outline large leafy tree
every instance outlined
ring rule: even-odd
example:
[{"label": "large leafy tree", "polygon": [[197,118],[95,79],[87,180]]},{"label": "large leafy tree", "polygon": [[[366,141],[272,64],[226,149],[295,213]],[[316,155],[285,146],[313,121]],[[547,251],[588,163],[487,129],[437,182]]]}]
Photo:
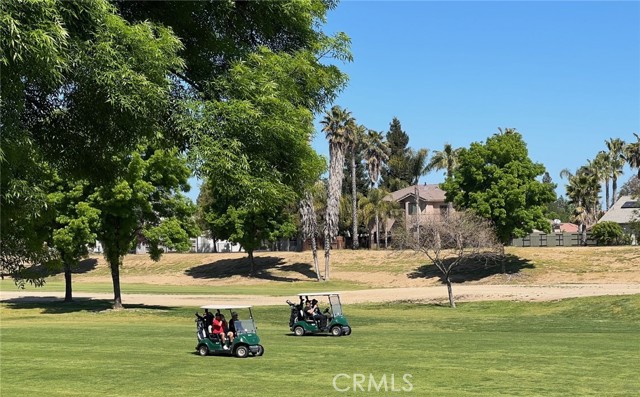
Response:
[{"label": "large leafy tree", "polygon": [[126,165],[126,170],[110,183],[98,186],[89,198],[91,206],[99,210],[100,214],[96,233],[103,246],[106,259],[110,267],[114,292],[114,308],[122,308],[122,303],[119,274],[124,255],[138,242],[144,242],[148,246],[150,257],[154,260],[159,260],[165,248],[180,251],[187,251],[191,245],[189,238],[197,236],[199,231],[195,222],[195,206],[180,192],[189,190],[188,180],[190,173],[184,157],[175,150],[154,149],[149,147],[119,160]]},{"label": "large leafy tree", "polygon": [[555,199],[555,194],[550,184],[545,184],[536,179],[544,174],[545,168],[542,164],[533,162],[529,157],[526,145],[519,133],[513,129],[507,132],[499,133],[487,139],[486,143],[472,143],[470,147],[461,149],[459,156],[459,165],[443,185],[447,199],[452,202],[457,209],[469,209],[492,222],[496,230],[498,237],[503,244],[509,243],[512,238],[525,235],[535,229],[550,231],[550,225],[544,215],[545,205]]},{"label": "large leafy tree", "polygon": [[88,198],[91,187],[86,181],[79,181],[71,179],[64,180],[55,175],[52,179],[51,192],[47,195],[55,213],[55,222],[52,222],[51,245],[58,253],[63,266],[65,282],[65,302],[73,301],[72,286],[72,272],[78,265],[81,259],[88,256],[88,247],[96,242],[96,231],[100,213],[97,209],[90,204]]},{"label": "large leafy tree", "polygon": [[386,134],[386,139],[389,149],[389,158],[381,170],[381,181],[380,186],[385,188],[390,191],[398,190],[411,185],[412,176],[411,173],[411,159],[408,145],[409,141],[409,137],[406,132],[402,130],[401,121],[395,116],[389,126],[389,130]]},{"label": "large leafy tree", "polygon": [[206,210],[209,227],[215,237],[232,240],[241,244],[251,259],[253,273],[253,251],[265,241],[292,236],[296,231],[291,207],[300,201],[302,194],[317,180],[324,169],[324,161],[309,145],[313,132],[313,113],[310,107],[316,107],[315,100],[326,101],[329,97],[311,98],[325,88],[324,81],[328,78],[323,69],[317,70],[312,67],[315,58],[308,52],[301,52],[291,55],[285,53],[277,54],[267,49],[250,55],[245,62],[235,64],[227,78],[220,82],[227,101],[204,101],[202,116],[197,125],[198,137],[201,143],[193,152],[199,162],[199,173],[207,182],[202,187],[210,190],[211,202]]},{"label": "large leafy tree", "polygon": [[106,0],[87,2],[24,1],[6,0],[0,6],[1,45],[0,104],[3,117],[3,132],[0,137],[2,152],[1,202],[3,222],[11,223],[19,219],[32,219],[33,223],[20,221],[20,228],[2,227],[0,231],[2,257],[13,258],[9,261],[2,260],[2,267],[9,263],[35,264],[47,260],[36,253],[49,252],[44,245],[45,234],[33,230],[44,230],[41,224],[48,211],[44,182],[52,175],[45,169],[50,166],[63,177],[83,176],[92,182],[107,182],[114,179],[123,169],[117,159],[127,155],[140,143],[154,138],[163,130],[162,123],[172,90],[177,84],[168,78],[169,70],[179,70],[183,65],[176,52],[182,47],[170,30],[152,23],[127,23]]}]

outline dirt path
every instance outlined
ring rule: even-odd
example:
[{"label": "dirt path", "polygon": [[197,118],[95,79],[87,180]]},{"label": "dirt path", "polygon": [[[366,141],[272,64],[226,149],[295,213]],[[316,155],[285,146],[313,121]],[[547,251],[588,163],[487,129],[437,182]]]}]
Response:
[{"label": "dirt path", "polygon": [[[453,290],[456,302],[499,300],[526,301],[551,301],[574,297],[640,294],[640,284],[557,284],[555,285],[456,285]],[[180,307],[189,306],[197,307],[207,304],[252,305],[258,306],[283,304],[288,297],[282,297],[255,295],[174,295],[140,294],[122,294],[123,304],[137,304]],[[345,304],[372,302],[384,302],[404,300],[434,302],[448,302],[446,286],[436,287],[420,287],[373,289],[341,292],[341,299]],[[1,302],[32,301],[54,301],[64,298],[64,293],[45,293],[34,291],[1,291],[0,298]],[[113,299],[113,294],[95,294],[75,293],[74,298],[107,299]]]}]

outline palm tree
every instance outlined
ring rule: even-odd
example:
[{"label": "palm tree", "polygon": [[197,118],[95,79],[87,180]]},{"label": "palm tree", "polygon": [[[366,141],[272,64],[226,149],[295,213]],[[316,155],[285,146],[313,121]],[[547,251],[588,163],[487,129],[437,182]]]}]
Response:
[{"label": "palm tree", "polygon": [[624,160],[628,163],[630,167],[638,169],[638,177],[640,180],[640,135],[633,133],[637,140],[637,142],[627,144],[624,149]]},{"label": "palm tree", "polygon": [[601,187],[597,176],[588,166],[583,166],[573,175],[566,170],[561,171],[561,176],[565,175],[569,175],[569,182],[566,188],[567,195],[570,199],[570,203],[576,205],[576,211],[574,215],[574,220],[578,222],[582,234],[581,243],[586,245],[586,228],[597,221],[599,209],[599,195]]},{"label": "palm tree", "polygon": [[419,240],[419,224],[420,220],[419,215],[420,211],[419,202],[419,178],[428,173],[427,167],[428,149],[421,148],[416,153],[411,149],[409,153],[410,163],[411,181],[414,186],[415,204],[415,226]]},{"label": "palm tree", "polygon": [[310,189],[306,191],[304,197],[299,204],[299,210],[301,218],[303,241],[308,238],[311,239],[312,252],[314,263],[314,268],[317,280],[320,281],[321,277],[318,262],[317,250],[318,224],[317,213],[316,208],[324,195],[325,186],[323,182],[319,181]]},{"label": "palm tree", "polygon": [[611,166],[609,161],[609,157],[606,152],[600,151],[596,156],[594,160],[589,162],[589,166],[592,170],[596,176],[599,182],[605,182],[605,208],[607,211],[610,207],[609,192],[609,183],[611,172]]},{"label": "palm tree", "polygon": [[364,138],[366,133],[366,128],[362,125],[349,126],[347,130],[348,145],[351,152],[351,158],[352,206],[352,249],[358,249],[359,245],[358,234],[357,187],[356,180],[356,153]]},{"label": "palm tree", "polygon": [[427,165],[427,171],[430,172],[434,170],[438,170],[445,169],[447,173],[447,178],[451,177],[454,169],[458,166],[458,159],[461,148],[454,149],[450,143],[445,143],[443,151],[435,151],[431,159]]},{"label": "palm tree", "polygon": [[376,230],[376,247],[380,249],[379,226],[380,218],[386,214],[390,213],[396,203],[390,200],[385,200],[389,194],[389,192],[383,188],[375,188],[370,190],[367,197],[363,197],[360,201],[360,206],[363,218],[366,224],[370,224],[373,219]]},{"label": "palm tree", "polygon": [[613,205],[616,199],[617,181],[618,176],[622,175],[622,171],[625,163],[624,155],[623,151],[625,146],[625,142],[618,138],[610,138],[609,140],[605,141],[605,143],[609,151],[608,155],[611,168],[610,170],[611,174],[612,186],[612,200],[611,205]]},{"label": "palm tree", "polygon": [[329,144],[329,153],[330,157],[329,174],[328,195],[324,229],[325,261],[325,281],[328,281],[330,277],[330,252],[331,242],[336,236],[338,229],[339,203],[341,194],[344,169],[345,148],[347,145],[347,130],[354,125],[353,117],[349,111],[338,106],[333,106],[330,111],[326,112],[323,119],[320,122]]},{"label": "palm tree", "polygon": [[374,187],[377,183],[380,176],[381,166],[389,160],[390,149],[384,140],[383,134],[369,129],[366,144],[366,152],[365,156],[367,161],[368,172],[371,183],[371,187]]}]

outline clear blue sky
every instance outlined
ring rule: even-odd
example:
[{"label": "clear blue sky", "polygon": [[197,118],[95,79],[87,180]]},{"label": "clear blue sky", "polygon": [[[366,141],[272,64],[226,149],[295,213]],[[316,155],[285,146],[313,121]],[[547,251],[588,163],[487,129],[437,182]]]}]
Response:
[{"label": "clear blue sky", "polygon": [[[357,121],[374,130],[387,131],[393,116],[398,117],[410,138],[409,147],[441,150],[445,142],[457,147],[468,147],[471,142],[484,140],[497,131],[497,127],[515,127],[522,133],[532,159],[545,165],[559,187],[558,192],[564,194],[564,182],[559,177],[560,170],[567,168],[573,172],[603,149],[605,140],[615,136],[627,141],[635,140],[632,132],[640,132],[640,2],[532,2],[510,1],[497,2],[365,1],[344,1],[328,15],[327,32],[344,31],[351,37],[354,62],[340,66],[350,77],[350,83],[335,103],[351,110]],[[321,153],[328,155],[328,146],[322,133],[318,133],[313,145]],[[422,178],[421,182],[438,183],[443,181],[443,172],[437,172]],[[623,181],[632,175],[627,167]]]},{"label": "clear blue sky", "polygon": [[[343,1],[328,15],[327,34],[342,30],[351,37],[354,62],[339,65],[350,77],[349,85],[334,103],[350,110],[359,122],[371,129],[386,132],[393,117],[397,117],[410,138],[409,147],[441,150],[445,142],[457,147],[468,147],[471,142],[483,141],[497,131],[497,127],[514,127],[522,133],[532,159],[545,165],[558,187],[558,194],[564,194],[564,181],[558,177],[563,167],[574,171],[605,148],[604,140],[615,136],[627,141],[635,139],[632,132],[640,132],[640,2],[586,2],[564,1],[522,2]],[[314,149],[328,157],[328,144],[320,131],[313,142]],[[439,172],[422,177],[421,182],[438,183],[443,182],[443,174]],[[618,186],[632,175],[627,166]]]}]

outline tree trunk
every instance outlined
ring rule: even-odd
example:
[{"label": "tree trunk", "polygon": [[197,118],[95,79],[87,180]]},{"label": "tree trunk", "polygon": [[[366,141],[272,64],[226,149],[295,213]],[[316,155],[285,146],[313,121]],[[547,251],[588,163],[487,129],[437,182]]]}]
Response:
[{"label": "tree trunk", "polygon": [[321,277],[321,276],[319,268],[317,250],[317,243],[315,235],[311,237],[312,251],[314,264],[314,268],[316,273],[317,281],[320,281]]},{"label": "tree trunk", "polygon": [[384,230],[385,234],[384,239],[385,245],[385,249],[388,249],[388,233],[386,221],[385,219],[385,226]]},{"label": "tree trunk", "polygon": [[606,207],[607,212],[612,205],[614,204],[612,202],[610,206],[609,184],[609,178],[607,178],[605,179],[605,183],[606,201],[605,199]]},{"label": "tree trunk", "polygon": [[65,296],[64,301],[67,302],[71,302],[73,301],[72,294],[72,279],[71,264],[69,263],[65,260],[64,263],[64,267],[65,289]]},{"label": "tree trunk", "polygon": [[616,200],[617,181],[617,177],[614,176],[612,179],[612,192],[611,205],[613,206]]},{"label": "tree trunk", "polygon": [[420,241],[420,232],[419,211],[419,189],[417,183],[415,186],[415,219],[416,233],[418,244]]},{"label": "tree trunk", "polygon": [[446,285],[447,285],[448,295],[450,306],[452,308],[456,308],[452,288],[452,284],[450,280],[448,273],[445,277]]},{"label": "tree trunk", "polygon": [[379,218],[377,213],[377,211],[375,215],[376,231],[376,249],[379,250],[380,248],[380,247],[379,240],[380,242],[379,235]]},{"label": "tree trunk", "polygon": [[324,241],[325,259],[325,268],[324,281],[329,281],[330,277],[329,268],[330,270],[330,250],[331,238],[328,232],[329,231],[325,231]]},{"label": "tree trunk", "polygon": [[359,249],[358,232],[358,227],[357,204],[357,196],[356,173],[355,148],[355,146],[352,146],[351,172],[352,176],[352,220],[353,224],[352,229],[352,249]]},{"label": "tree trunk", "polygon": [[121,264],[121,260],[118,256],[117,258],[113,258],[109,260],[110,264],[113,285],[114,293],[114,298],[113,309],[118,310],[124,309],[123,308],[121,294],[120,284],[119,277],[119,268]]},{"label": "tree trunk", "polygon": [[253,277],[255,269],[255,263],[253,254],[253,250],[249,250],[248,252],[248,256],[250,261],[250,277]]}]

